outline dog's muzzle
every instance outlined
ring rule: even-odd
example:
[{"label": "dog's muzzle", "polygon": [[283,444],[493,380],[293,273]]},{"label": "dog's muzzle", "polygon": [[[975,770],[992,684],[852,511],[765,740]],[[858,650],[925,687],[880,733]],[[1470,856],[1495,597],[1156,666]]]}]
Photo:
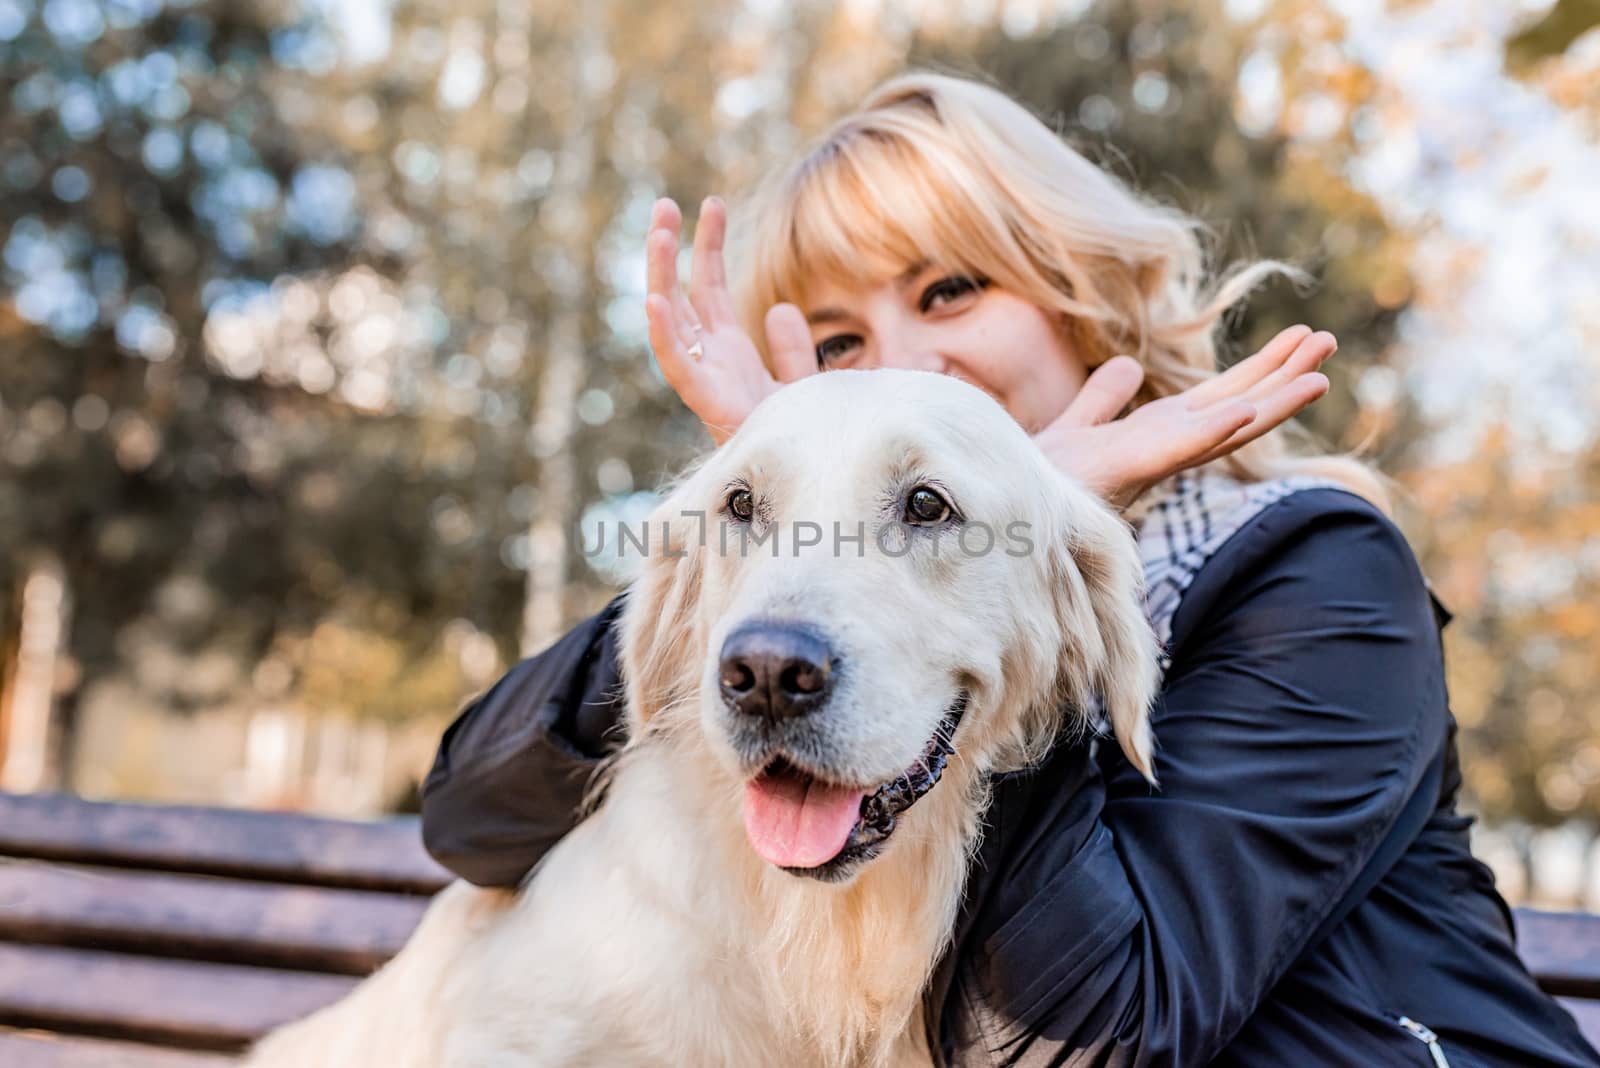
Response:
[{"label": "dog's muzzle", "polygon": [[[825,635],[809,624],[757,619],[735,628],[724,641],[718,666],[719,695],[733,718],[730,741],[753,776],[746,784],[746,830],[758,852],[785,871],[827,881],[843,880],[855,868],[879,855],[894,831],[899,817],[936,786],[954,749],[953,738],[967,707],[967,692],[958,692],[916,761],[896,778],[869,792],[838,785],[832,778],[819,714],[826,708],[842,668]],[[801,863],[786,863],[787,858],[805,858]]]}]

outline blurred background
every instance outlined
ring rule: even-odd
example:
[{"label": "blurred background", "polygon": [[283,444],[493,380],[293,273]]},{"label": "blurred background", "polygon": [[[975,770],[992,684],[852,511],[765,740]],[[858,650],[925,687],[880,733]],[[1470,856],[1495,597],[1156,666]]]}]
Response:
[{"label": "blurred background", "polygon": [[1230,357],[1299,320],[1339,335],[1333,392],[1309,418],[1329,443],[1366,449],[1410,492],[1399,517],[1454,619],[1446,647],[1479,848],[1512,899],[1600,908],[1600,149],[1600,1],[1583,0],[962,0],[958,2],[411,0],[0,0],[0,788],[370,815],[411,807],[439,735],[463,701],[605,601],[624,577],[592,568],[576,544],[582,525],[638,513],[661,478],[709,443],[655,370],[643,333],[643,232],[653,198],[735,194],[908,61],[990,76],[1105,166],[1212,224],[1217,258],[1281,256],[1313,271],[1315,290],[1270,285],[1228,324]]}]

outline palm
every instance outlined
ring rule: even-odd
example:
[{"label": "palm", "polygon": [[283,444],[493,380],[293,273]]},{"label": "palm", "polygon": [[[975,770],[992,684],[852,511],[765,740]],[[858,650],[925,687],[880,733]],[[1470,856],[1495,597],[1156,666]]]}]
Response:
[{"label": "palm", "polygon": [[697,362],[705,374],[687,382],[682,399],[716,435],[717,429],[729,436],[764,398],[781,385],[767,370],[753,341],[743,330],[736,327],[717,327],[702,334],[703,355]]}]

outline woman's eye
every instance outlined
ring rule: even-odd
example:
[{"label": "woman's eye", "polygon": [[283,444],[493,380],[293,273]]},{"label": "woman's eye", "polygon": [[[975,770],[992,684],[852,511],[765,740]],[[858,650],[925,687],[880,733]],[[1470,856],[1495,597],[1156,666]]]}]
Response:
[{"label": "woman's eye", "polygon": [[914,524],[934,524],[941,523],[951,517],[952,509],[948,502],[935,491],[925,486],[913,488],[906,501],[906,522]]},{"label": "woman's eye", "polygon": [[987,285],[986,281],[966,276],[951,276],[939,280],[931,284],[924,290],[919,303],[920,309],[924,313],[938,306],[947,305],[971,293],[978,291]]},{"label": "woman's eye", "polygon": [[726,503],[727,510],[733,517],[741,522],[749,522],[753,519],[754,509],[753,496],[749,490],[741,488],[733,491],[729,496]]},{"label": "woman's eye", "polygon": [[819,369],[839,365],[848,358],[859,348],[860,340],[856,335],[836,335],[824,340],[815,347]]}]

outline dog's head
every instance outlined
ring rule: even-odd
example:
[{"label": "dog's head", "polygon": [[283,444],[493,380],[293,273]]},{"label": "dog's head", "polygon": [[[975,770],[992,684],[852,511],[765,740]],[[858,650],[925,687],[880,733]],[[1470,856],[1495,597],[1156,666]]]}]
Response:
[{"label": "dog's head", "polygon": [[725,772],[743,784],[746,835],[760,856],[788,870],[827,879],[842,879],[881,851],[902,814],[934,786],[947,759],[964,760],[978,772],[1010,770],[1041,758],[1061,727],[1082,728],[1102,706],[1132,764],[1150,776],[1152,753],[1147,711],[1156,687],[1155,644],[1140,604],[1141,568],[1129,530],[1101,502],[1057,471],[1002,408],[983,392],[947,376],[905,371],[833,371],[784,387],[753,412],[736,436],[681,481],[651,518],[648,560],[624,610],[621,651],[635,735],[660,728],[699,730]]}]

